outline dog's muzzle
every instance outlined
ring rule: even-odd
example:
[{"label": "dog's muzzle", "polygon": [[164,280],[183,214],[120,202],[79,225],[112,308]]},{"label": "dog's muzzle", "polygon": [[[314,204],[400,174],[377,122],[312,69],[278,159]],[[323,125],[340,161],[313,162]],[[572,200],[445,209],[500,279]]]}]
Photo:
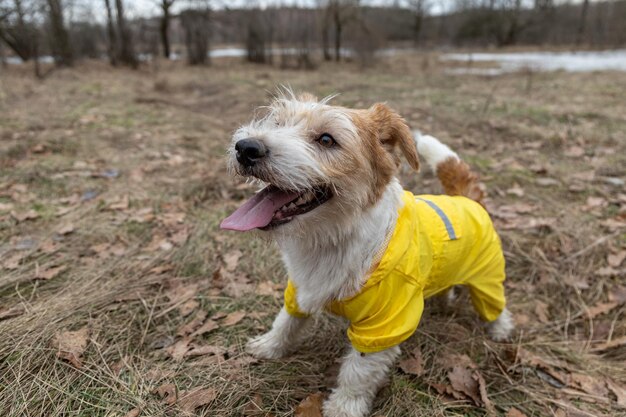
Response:
[{"label": "dog's muzzle", "polygon": [[235,147],[237,161],[242,165],[246,167],[251,167],[253,166],[267,155],[268,151],[263,142],[255,138],[246,138],[236,142]]}]

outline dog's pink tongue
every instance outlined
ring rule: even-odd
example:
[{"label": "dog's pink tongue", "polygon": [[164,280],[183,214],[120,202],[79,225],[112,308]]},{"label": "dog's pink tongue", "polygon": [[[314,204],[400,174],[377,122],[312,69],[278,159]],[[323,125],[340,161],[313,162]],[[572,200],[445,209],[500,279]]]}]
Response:
[{"label": "dog's pink tongue", "polygon": [[268,186],[246,202],[227,218],[223,220],[220,226],[222,229],[226,229],[240,231],[247,231],[256,228],[267,226],[271,221],[275,212],[283,206],[298,197],[298,193],[282,191],[274,187]]}]

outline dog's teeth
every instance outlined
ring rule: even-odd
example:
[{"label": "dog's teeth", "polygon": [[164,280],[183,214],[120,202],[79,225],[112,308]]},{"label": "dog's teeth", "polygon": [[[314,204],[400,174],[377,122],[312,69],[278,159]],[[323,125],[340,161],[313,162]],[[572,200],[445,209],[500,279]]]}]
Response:
[{"label": "dog's teeth", "polygon": [[296,205],[300,205],[306,202],[306,201],[301,195],[295,202]]},{"label": "dog's teeth", "polygon": [[293,202],[289,204],[287,208],[289,209],[293,209],[296,208],[296,204],[294,204]]}]

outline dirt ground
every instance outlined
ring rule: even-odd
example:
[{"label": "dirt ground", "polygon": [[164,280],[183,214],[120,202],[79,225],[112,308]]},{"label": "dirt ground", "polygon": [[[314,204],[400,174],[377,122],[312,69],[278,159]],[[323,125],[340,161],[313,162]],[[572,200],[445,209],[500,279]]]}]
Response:
[{"label": "dirt ground", "polygon": [[[341,321],[322,316],[301,349],[284,360],[256,361],[244,353],[245,340],[268,329],[281,304],[286,275],[274,246],[248,235],[219,231],[218,223],[254,190],[226,174],[224,155],[231,135],[282,83],[323,96],[339,91],[336,104],[361,108],[383,100],[403,114],[411,126],[436,136],[456,149],[480,174],[489,194],[488,206],[502,237],[507,261],[509,304],[519,328],[512,343],[490,342],[463,294],[451,312],[430,300],[418,332],[403,347],[403,357],[375,402],[375,416],[626,416],[626,260],[626,73],[528,73],[489,77],[444,75],[435,58],[406,55],[365,70],[351,64],[328,64],[309,72],[287,71],[220,60],[207,69],[164,63],[134,71],[93,63],[51,73],[43,82],[33,79],[29,71],[13,67],[0,73],[0,408],[1,416],[177,416],[186,413],[203,416],[290,416],[299,405],[297,416],[315,416],[317,393],[327,394],[347,342]],[[416,193],[439,192],[436,182],[429,173],[413,174],[405,166],[400,174],[404,186]]]}]

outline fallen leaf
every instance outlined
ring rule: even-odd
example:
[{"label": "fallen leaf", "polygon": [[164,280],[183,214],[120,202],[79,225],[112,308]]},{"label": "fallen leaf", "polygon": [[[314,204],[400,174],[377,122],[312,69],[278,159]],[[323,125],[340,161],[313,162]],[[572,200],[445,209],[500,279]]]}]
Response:
[{"label": "fallen leaf", "polygon": [[186,317],[199,307],[200,303],[196,300],[195,299],[191,299],[184,303],[179,307],[179,311],[182,317]]},{"label": "fallen leaf", "polygon": [[239,260],[243,254],[240,250],[234,250],[224,255],[225,269],[230,272],[234,271],[236,269]]},{"label": "fallen leaf", "polygon": [[609,391],[606,386],[605,381],[596,379],[592,376],[588,375],[584,375],[579,373],[570,373],[570,381],[569,385],[573,388],[578,389],[582,391],[597,397],[606,397]]},{"label": "fallen leaf", "polygon": [[575,145],[576,146],[572,146],[565,150],[563,154],[568,157],[577,158],[582,156],[585,154],[585,150],[583,147]]},{"label": "fallen leaf", "polygon": [[210,319],[207,319],[205,323],[191,334],[192,338],[193,337],[199,336],[212,331],[219,328],[219,325],[214,321]]},{"label": "fallen leaf", "polygon": [[189,413],[193,413],[196,409],[200,407],[208,404],[216,398],[217,394],[215,390],[211,388],[197,388],[192,390],[188,391],[181,392],[178,402],[178,407],[185,412]]},{"label": "fallen leaf", "polygon": [[199,345],[193,344],[189,346],[189,350],[185,353],[184,357],[194,357],[207,355],[211,355],[218,356],[223,359],[223,355],[225,351],[225,349],[219,346],[211,345]]},{"label": "fallen leaf", "polygon": [[54,278],[67,269],[67,266],[63,265],[59,266],[55,266],[44,270],[37,270],[37,271],[34,278],[36,279],[49,280]]},{"label": "fallen leaf", "polygon": [[158,395],[162,402],[168,405],[172,405],[176,403],[178,397],[177,392],[176,386],[171,383],[166,383],[154,389],[151,393]]},{"label": "fallen leaf", "polygon": [[37,219],[40,215],[34,210],[32,209],[27,211],[18,213],[14,211],[11,212],[11,216],[18,222],[24,222],[24,221]]},{"label": "fallen leaf", "polygon": [[2,264],[3,268],[11,270],[14,270],[18,268],[22,260],[28,256],[28,252],[22,251],[20,251],[15,253],[9,257],[3,260]]},{"label": "fallen leaf", "polygon": [[556,179],[548,177],[544,177],[540,178],[537,178],[535,181],[536,184],[540,186],[546,187],[553,186],[557,186],[561,184],[561,182]]},{"label": "fallen leaf", "polygon": [[190,345],[191,341],[191,337],[186,337],[179,340],[174,344],[169,346],[165,349],[166,351],[174,361],[182,361],[186,353],[191,349]]},{"label": "fallen leaf", "polygon": [[120,197],[119,196],[112,199],[108,202],[108,204],[107,208],[110,210],[119,211],[123,211],[128,209],[129,207],[129,197],[128,195],[124,195]]},{"label": "fallen leaf", "polygon": [[246,316],[246,312],[244,311],[237,311],[227,315],[221,323],[225,326],[230,326],[234,325],[238,323]]},{"label": "fallen leaf", "polygon": [[307,397],[295,408],[294,417],[323,417],[322,411],[323,395],[320,391]]},{"label": "fallen leaf", "polygon": [[541,301],[537,300],[535,303],[535,307],[534,311],[540,322],[545,324],[550,322],[549,321],[549,305]]},{"label": "fallen leaf", "polygon": [[268,280],[262,282],[257,285],[256,294],[276,297],[280,296],[281,292],[277,289],[281,286]]},{"label": "fallen leaf", "polygon": [[21,305],[16,305],[10,308],[5,308],[3,306],[0,310],[0,321],[5,320],[19,316],[25,313],[25,308]]},{"label": "fallen leaf", "polygon": [[73,224],[71,223],[67,223],[59,228],[56,232],[59,235],[63,236],[71,233],[74,232],[75,228]]},{"label": "fallen leaf", "polygon": [[184,325],[179,328],[176,333],[179,336],[186,336],[192,333],[199,327],[200,327],[206,318],[207,314],[205,310],[199,310],[194,317],[194,318]]},{"label": "fallen leaf", "polygon": [[257,393],[249,401],[244,408],[243,413],[243,417],[249,417],[261,415],[263,412],[263,400],[260,394]]},{"label": "fallen leaf", "polygon": [[519,197],[523,197],[525,193],[523,189],[518,184],[514,184],[512,187],[506,190],[507,194],[512,195]]},{"label": "fallen leaf", "polygon": [[53,339],[53,346],[58,349],[57,356],[61,359],[66,360],[75,367],[79,369],[82,367],[81,357],[85,350],[88,344],[88,340],[90,332],[89,328],[86,326],[76,331],[64,331],[56,333]]},{"label": "fallen leaf", "polygon": [[623,408],[626,408],[626,388],[618,384],[611,379],[607,379],[606,382],[607,387],[612,394],[615,398],[617,405]]},{"label": "fallen leaf", "polygon": [[626,336],[622,336],[622,337],[598,344],[594,346],[591,350],[591,352],[599,352],[611,349],[618,347],[626,346]]},{"label": "fallen leaf", "polygon": [[616,253],[612,253],[608,254],[607,259],[607,263],[612,267],[619,267],[626,258],[626,250],[622,250]]},{"label": "fallen leaf", "polygon": [[422,355],[419,346],[412,350],[410,357],[401,361],[400,361],[399,365],[404,373],[418,376],[422,375],[424,371]]},{"label": "fallen leaf", "polygon": [[141,411],[141,409],[139,408],[134,408],[128,412],[124,417],[137,417],[140,415]]},{"label": "fallen leaf", "polygon": [[505,417],[527,417],[526,414],[525,414],[514,407],[513,407],[509,409],[506,414]]},{"label": "fallen leaf", "polygon": [[453,389],[462,393],[473,401],[477,405],[481,405],[478,382],[473,377],[473,371],[470,369],[459,365],[453,366],[452,370],[448,372],[448,378]]},{"label": "fallen leaf", "polygon": [[618,301],[611,301],[599,303],[587,309],[587,316],[590,318],[594,318],[600,315],[605,314],[622,304]]},{"label": "fallen leaf", "polygon": [[7,212],[13,210],[14,206],[12,203],[1,203],[0,201],[0,212],[5,211],[3,212]]}]

